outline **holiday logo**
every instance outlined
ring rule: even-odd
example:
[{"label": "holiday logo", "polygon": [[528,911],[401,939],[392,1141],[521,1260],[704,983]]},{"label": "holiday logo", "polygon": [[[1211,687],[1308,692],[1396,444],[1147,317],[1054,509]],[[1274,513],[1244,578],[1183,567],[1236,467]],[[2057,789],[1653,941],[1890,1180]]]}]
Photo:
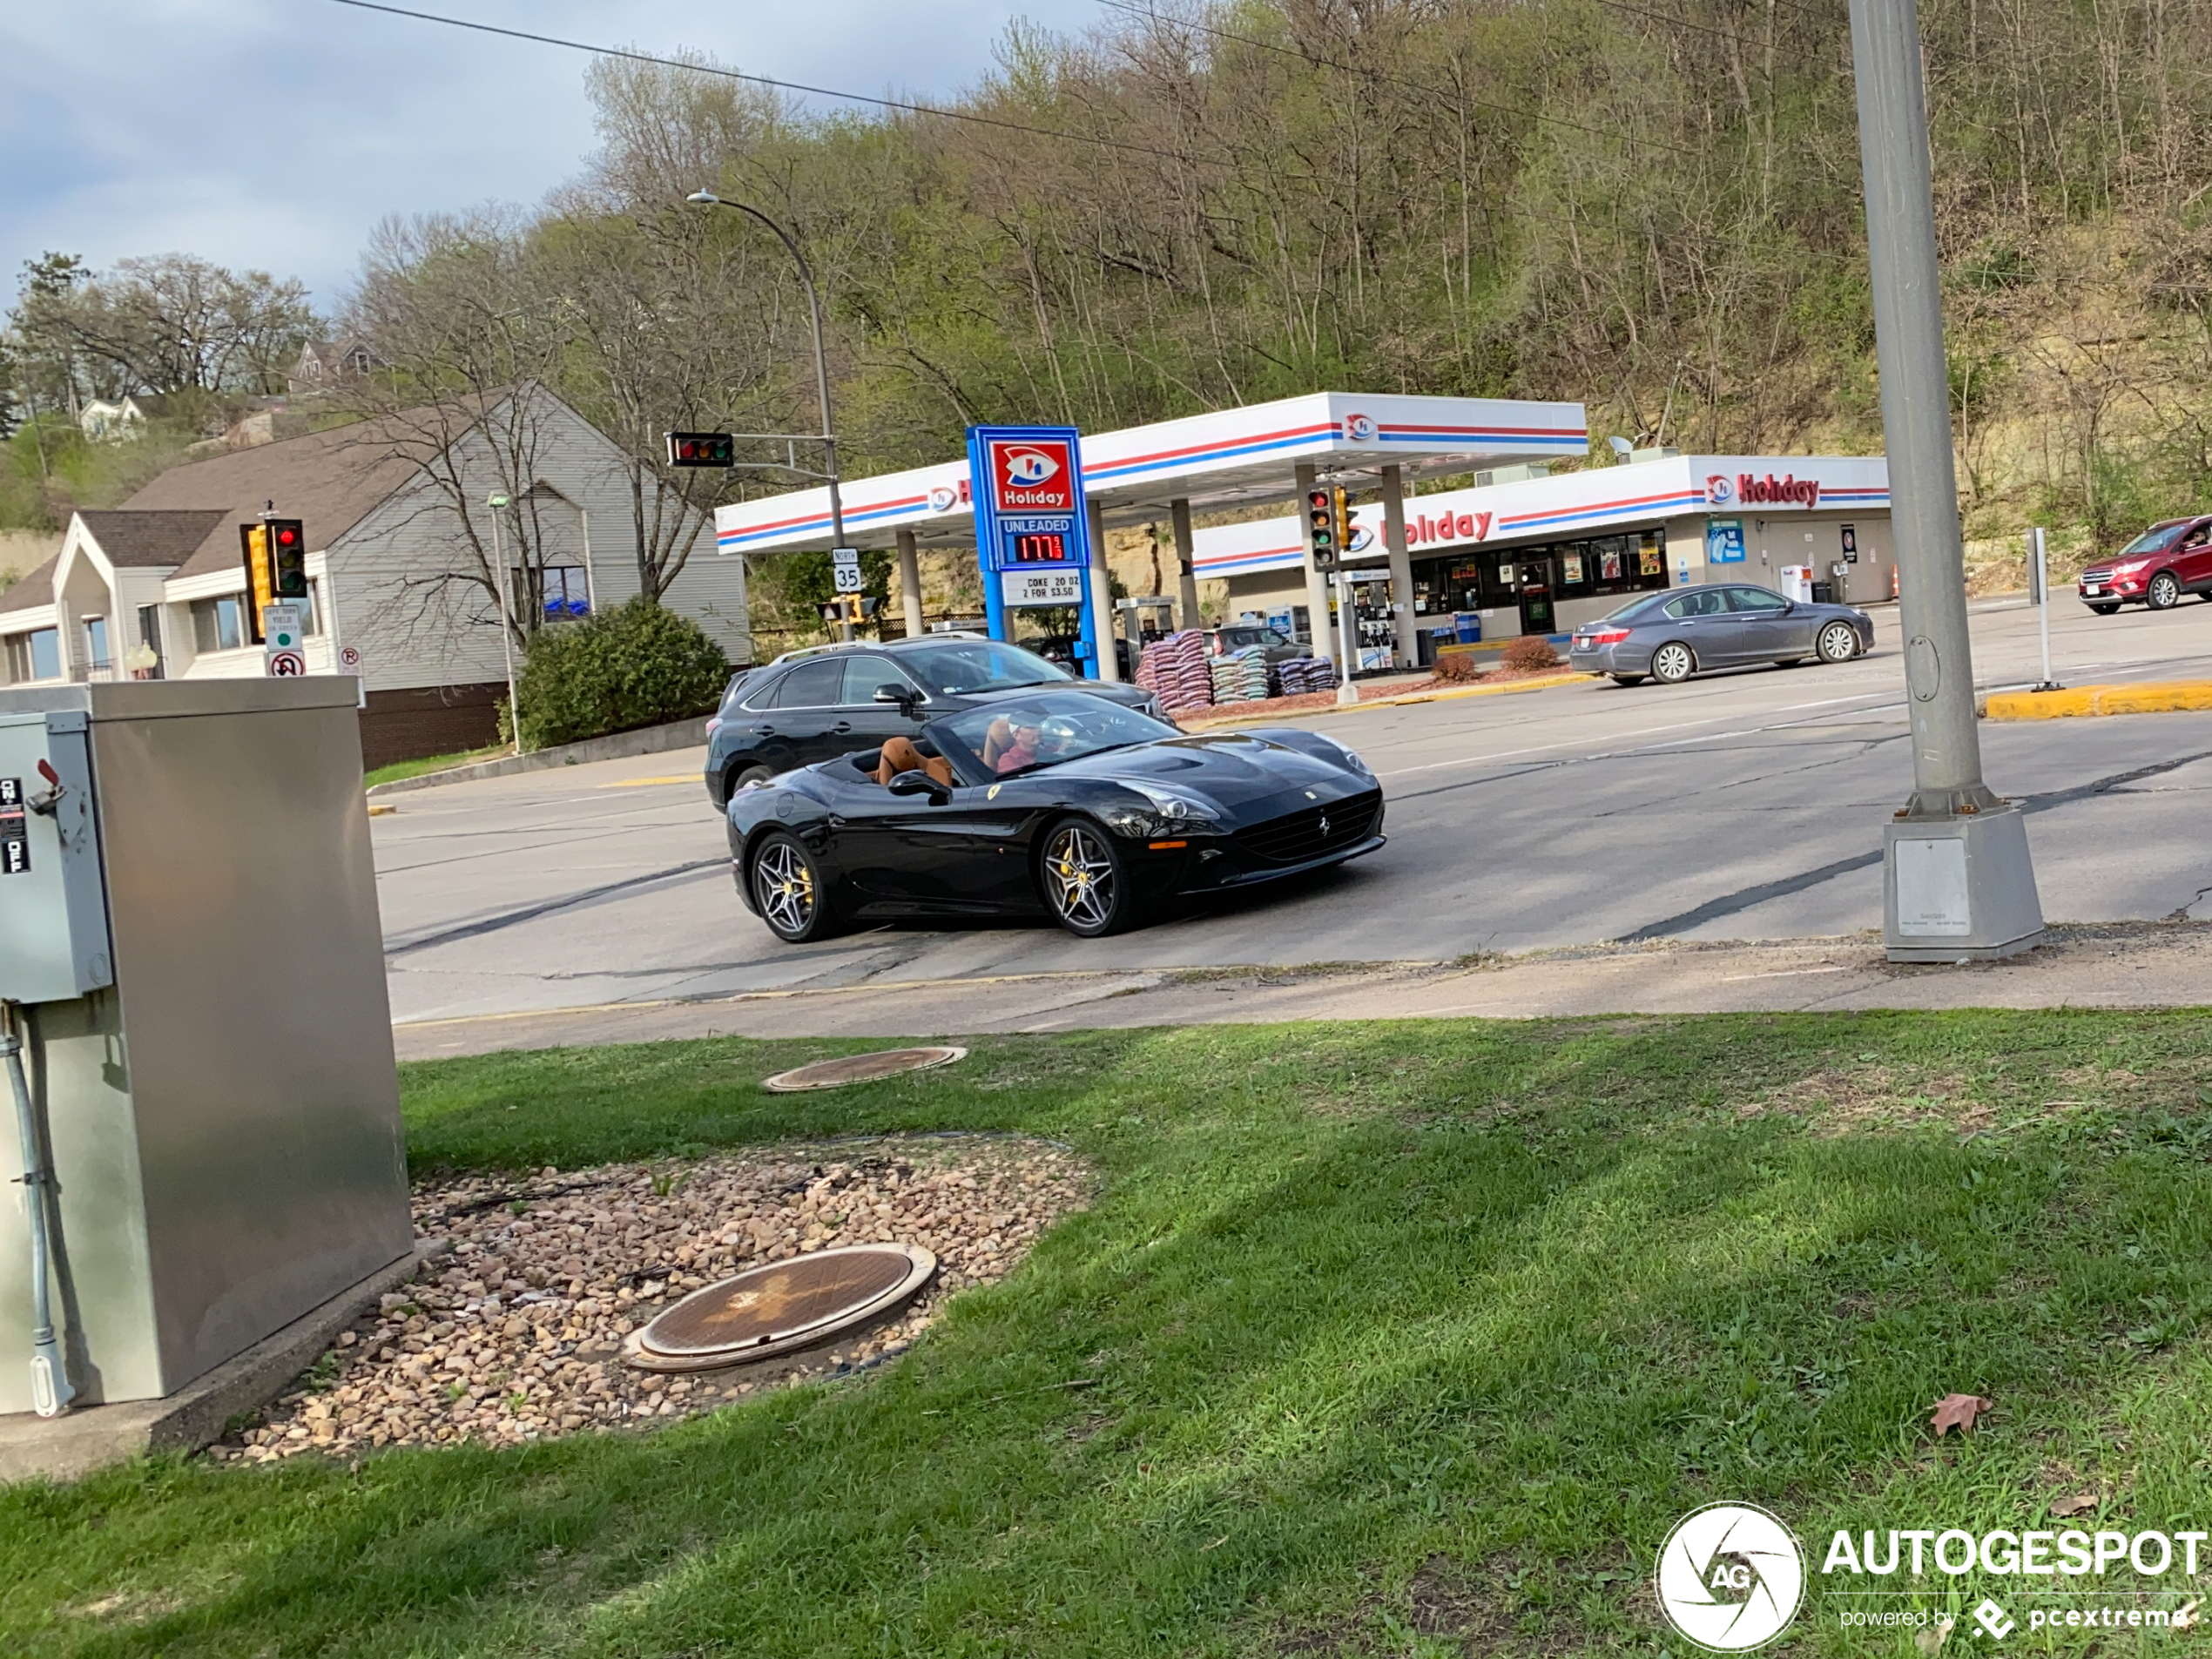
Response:
[{"label": "holiday logo", "polygon": [[1372,417],[1363,414],[1353,413],[1346,415],[1344,422],[1346,436],[1349,441],[1364,442],[1371,440],[1376,435],[1377,425]]},{"label": "holiday logo", "polygon": [[1725,507],[1734,500],[1736,490],[1735,483],[1724,475],[1711,475],[1705,482],[1705,498],[1709,505],[1716,507]]},{"label": "holiday logo", "polygon": [[1072,512],[1075,505],[1070,483],[1073,469],[1069,443],[1059,440],[993,441],[991,469],[1000,512],[1018,510]]}]

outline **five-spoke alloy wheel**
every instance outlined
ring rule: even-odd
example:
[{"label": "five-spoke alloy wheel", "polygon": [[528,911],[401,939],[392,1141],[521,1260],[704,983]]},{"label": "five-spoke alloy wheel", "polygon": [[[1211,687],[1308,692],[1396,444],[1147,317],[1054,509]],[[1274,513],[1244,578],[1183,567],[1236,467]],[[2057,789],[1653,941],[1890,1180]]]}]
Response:
[{"label": "five-spoke alloy wheel", "polygon": [[1689,646],[1678,641],[1669,641],[1658,647],[1654,652],[1651,665],[1652,677],[1662,685],[1678,685],[1689,678],[1696,669],[1695,657]]},{"label": "five-spoke alloy wheel", "polygon": [[750,873],[752,894],[759,914],[779,938],[799,944],[826,936],[833,928],[833,920],[813,860],[804,846],[788,833],[775,831],[764,839],[752,853]]},{"label": "five-spoke alloy wheel", "polygon": [[1070,932],[1082,937],[1099,937],[1118,930],[1128,922],[1134,907],[1121,859],[1109,837],[1097,825],[1082,819],[1066,819],[1054,826],[1046,835],[1040,866],[1040,882],[1048,907],[1056,920]]}]

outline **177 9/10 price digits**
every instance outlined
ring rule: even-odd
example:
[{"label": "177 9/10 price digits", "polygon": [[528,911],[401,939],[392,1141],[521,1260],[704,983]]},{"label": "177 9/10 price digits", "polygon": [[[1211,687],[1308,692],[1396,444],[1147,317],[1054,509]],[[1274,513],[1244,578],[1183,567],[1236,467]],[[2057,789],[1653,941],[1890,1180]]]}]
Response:
[{"label": "177 9/10 price digits", "polygon": [[1016,563],[1064,563],[1068,556],[1065,534],[1060,532],[1018,534],[1013,537],[1014,556]]}]

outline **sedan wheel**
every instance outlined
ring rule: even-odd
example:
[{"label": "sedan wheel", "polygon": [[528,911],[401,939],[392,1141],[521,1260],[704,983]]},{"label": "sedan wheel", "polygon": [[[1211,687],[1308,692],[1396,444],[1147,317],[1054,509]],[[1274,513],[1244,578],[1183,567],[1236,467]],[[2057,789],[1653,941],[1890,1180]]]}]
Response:
[{"label": "sedan wheel", "polygon": [[1858,631],[1846,623],[1834,622],[1824,628],[1818,637],[1817,651],[1822,661],[1833,664],[1851,660],[1860,652]]},{"label": "sedan wheel", "polygon": [[1046,837],[1040,873],[1041,883],[1048,906],[1057,921],[1070,932],[1085,938],[1106,935],[1125,927],[1134,908],[1121,860],[1109,838],[1092,822],[1070,819],[1057,824]]},{"label": "sedan wheel", "polygon": [[1694,655],[1687,645],[1678,642],[1669,642],[1657,648],[1653,656],[1651,669],[1653,678],[1665,685],[1677,685],[1686,680],[1695,671],[1696,664]]},{"label": "sedan wheel", "polygon": [[799,944],[826,936],[833,928],[833,921],[813,859],[801,843],[787,833],[775,831],[765,839],[753,854],[751,873],[752,890],[759,914],[779,939]]},{"label": "sedan wheel", "polygon": [[2161,571],[2151,580],[2147,595],[2148,606],[2154,610],[2169,610],[2179,604],[2182,595],[2178,579],[2169,571]]}]

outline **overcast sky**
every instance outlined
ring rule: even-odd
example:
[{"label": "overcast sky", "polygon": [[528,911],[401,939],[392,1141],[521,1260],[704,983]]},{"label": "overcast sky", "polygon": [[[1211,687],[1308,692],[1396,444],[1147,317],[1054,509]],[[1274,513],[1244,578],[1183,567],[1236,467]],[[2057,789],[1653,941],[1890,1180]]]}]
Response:
[{"label": "overcast sky", "polygon": [[[79,253],[101,268],[128,254],[191,251],[226,265],[302,277],[326,309],[354,273],[366,233],[384,214],[458,208],[488,200],[533,202],[576,171],[594,146],[581,54],[312,0],[8,0],[0,5],[0,307],[11,303],[23,262],[49,249]],[[731,0],[710,6],[650,5],[628,0],[395,0],[418,10],[654,52],[692,48],[745,71],[860,92],[952,93],[990,65],[992,47],[1014,17],[1076,31],[1100,17],[1095,0]]]}]

